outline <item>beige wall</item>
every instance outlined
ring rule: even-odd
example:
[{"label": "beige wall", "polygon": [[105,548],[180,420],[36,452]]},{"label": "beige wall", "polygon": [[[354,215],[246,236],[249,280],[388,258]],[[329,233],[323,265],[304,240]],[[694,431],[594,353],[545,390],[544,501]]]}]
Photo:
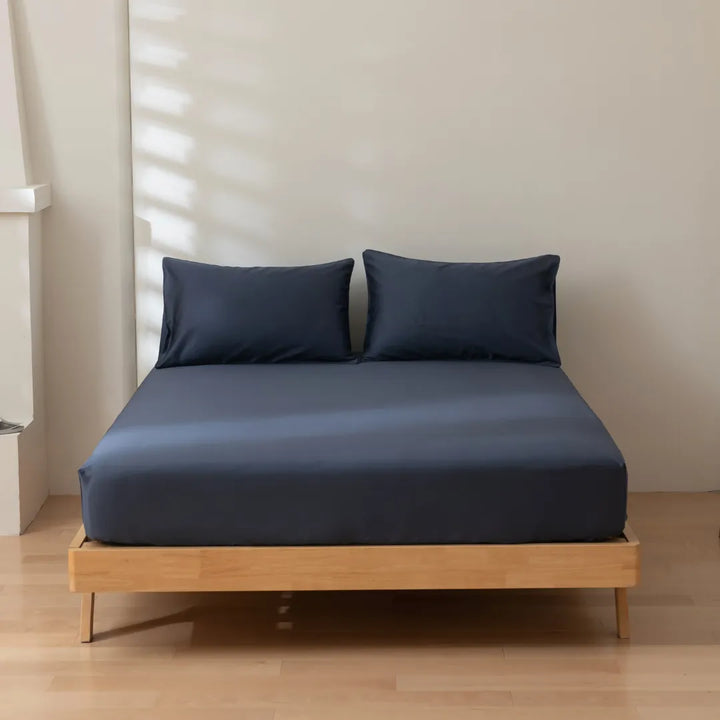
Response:
[{"label": "beige wall", "polygon": [[[159,306],[157,260],[164,253],[235,263],[300,263],[358,254],[366,246],[431,258],[484,260],[555,251],[563,255],[559,299],[560,342],[566,370],[613,432],[629,461],[633,489],[718,489],[720,485],[720,334],[718,327],[720,252],[720,4],[715,0],[437,1],[405,0],[322,1],[132,0],[137,212],[152,224],[138,223],[138,318],[141,373],[155,351]],[[16,0],[23,36],[20,48],[36,180],[53,183],[54,203],[44,220],[48,458],[53,492],[76,490],[75,472],[132,390],[134,366],[125,10],[120,0]],[[362,320],[362,276],[354,283],[356,337]]]},{"label": "beige wall", "polygon": [[[629,462],[633,489],[720,489],[720,328],[718,324],[720,252],[720,4],[714,0],[668,3],[655,0],[494,1],[366,0],[359,2],[239,0],[131,0],[130,7],[132,61],[135,213],[145,220],[136,235],[139,373],[143,375],[156,357],[161,309],[160,259],[165,253],[223,263],[292,264],[359,255],[366,246],[433,259],[492,260],[557,251],[562,257],[559,296],[559,334],[565,369],[615,435]],[[362,334],[364,280],[358,268],[354,283],[356,340]]]},{"label": "beige wall", "polygon": [[127,35],[127,4],[121,0],[16,0],[13,4],[31,158],[35,181],[52,183],[54,204],[43,215],[43,292],[48,486],[53,493],[78,492],[77,470],[125,402],[134,387],[134,354],[129,109]]}]

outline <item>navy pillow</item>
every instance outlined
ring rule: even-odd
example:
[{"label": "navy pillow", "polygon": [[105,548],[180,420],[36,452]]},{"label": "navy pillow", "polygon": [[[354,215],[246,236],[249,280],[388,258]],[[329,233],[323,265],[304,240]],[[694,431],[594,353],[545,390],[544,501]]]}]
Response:
[{"label": "navy pillow", "polygon": [[556,342],[555,285],[560,258],[552,255],[506,262],[476,263],[433,262],[406,258],[367,249],[363,254],[368,284],[369,301],[364,358],[376,360],[467,359],[496,359],[561,365]]},{"label": "navy pillow", "polygon": [[227,267],[167,258],[163,259],[164,286],[164,308],[158,368],[187,365],[241,363],[268,363],[290,361],[346,361],[351,354],[348,311],[349,284],[354,263],[352,259],[318,265],[295,267]]}]

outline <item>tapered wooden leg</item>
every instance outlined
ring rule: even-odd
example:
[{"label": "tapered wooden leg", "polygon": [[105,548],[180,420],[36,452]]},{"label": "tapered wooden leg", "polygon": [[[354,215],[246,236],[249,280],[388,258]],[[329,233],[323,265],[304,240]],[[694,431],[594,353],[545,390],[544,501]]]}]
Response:
[{"label": "tapered wooden leg", "polygon": [[82,643],[88,643],[92,641],[93,635],[94,604],[95,600],[95,593],[83,593],[81,597],[81,609],[80,638]]},{"label": "tapered wooden leg", "polygon": [[628,639],[630,636],[628,599],[627,594],[627,588],[615,588],[615,602],[617,629],[617,634],[620,639]]}]

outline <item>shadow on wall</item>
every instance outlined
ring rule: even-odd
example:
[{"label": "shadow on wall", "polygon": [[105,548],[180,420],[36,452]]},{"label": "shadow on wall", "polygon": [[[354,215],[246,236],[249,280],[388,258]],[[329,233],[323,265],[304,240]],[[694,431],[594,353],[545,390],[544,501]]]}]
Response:
[{"label": "shadow on wall", "polygon": [[[130,4],[132,87],[134,202],[136,221],[136,286],[139,378],[144,376],[157,357],[162,307],[161,258],[166,255],[222,264],[257,265],[307,264],[352,256],[359,260],[361,250],[375,243],[373,230],[379,222],[374,175],[381,172],[373,87],[372,49],[335,46],[331,51],[348,73],[339,74],[327,65],[328,49],[312,48],[312,28],[301,8],[282,7],[281,22],[274,3],[254,3],[133,0]],[[361,343],[366,305],[361,265],[353,278],[351,313],[355,345]],[[272,50],[298,32],[293,46],[303,51],[304,68],[299,68],[288,55]],[[352,22],[336,9],[329,21]]]},{"label": "shadow on wall", "polygon": [[[136,262],[136,289],[139,374],[141,378],[156,360],[162,310],[162,256],[232,264],[266,264],[272,225],[267,196],[274,182],[266,150],[272,128],[253,87],[263,69],[258,64],[267,30],[261,22],[234,33],[230,47],[227,35],[211,33],[215,13],[206,14],[201,4],[180,2],[164,3],[136,0],[130,3],[133,152]],[[230,106],[224,98],[234,99]],[[191,36],[192,42],[181,42]]]}]

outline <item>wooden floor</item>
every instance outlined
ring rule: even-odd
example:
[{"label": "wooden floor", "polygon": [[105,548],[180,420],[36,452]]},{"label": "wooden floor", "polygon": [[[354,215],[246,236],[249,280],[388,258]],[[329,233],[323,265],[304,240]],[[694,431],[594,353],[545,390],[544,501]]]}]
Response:
[{"label": "wooden floor", "polygon": [[96,720],[150,718],[232,720],[481,719],[513,720],[720,719],[720,494],[656,494],[631,497],[631,523],[642,541],[643,575],[641,587],[630,591],[632,641],[615,640],[612,591],[528,591],[352,593],[153,595],[99,595],[96,603],[96,641],[88,647],[78,644],[79,597],[67,591],[66,548],[80,522],[77,498],[52,498],[23,538],[0,538],[0,718]]}]

